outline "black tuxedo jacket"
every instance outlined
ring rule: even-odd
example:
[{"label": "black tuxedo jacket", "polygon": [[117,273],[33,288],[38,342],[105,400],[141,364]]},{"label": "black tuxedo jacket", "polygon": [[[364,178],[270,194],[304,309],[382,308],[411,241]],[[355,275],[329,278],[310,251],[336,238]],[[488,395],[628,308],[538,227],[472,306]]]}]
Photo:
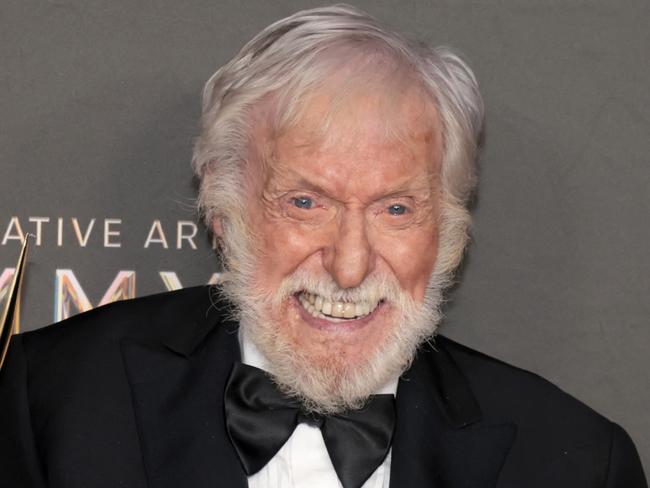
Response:
[{"label": "black tuxedo jacket", "polygon": [[[216,288],[200,287],[112,304],[71,318],[54,326],[14,337],[5,366],[0,374],[0,486],[15,488],[246,488],[246,477],[225,432],[222,393],[233,363],[239,359],[237,324],[228,320]],[[439,336],[433,345],[422,348],[409,371],[400,379],[397,392],[397,423],[392,453],[390,488],[432,487],[439,488],[638,488],[647,487],[637,453],[626,432],[539,377],[490,358]]]}]

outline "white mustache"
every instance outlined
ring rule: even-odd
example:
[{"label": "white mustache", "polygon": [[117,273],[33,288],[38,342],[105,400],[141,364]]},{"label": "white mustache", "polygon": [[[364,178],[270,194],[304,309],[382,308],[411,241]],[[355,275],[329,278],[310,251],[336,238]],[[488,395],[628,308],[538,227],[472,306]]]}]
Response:
[{"label": "white mustache", "polygon": [[344,289],[340,287],[329,274],[316,275],[301,271],[297,271],[285,279],[276,293],[276,300],[282,301],[293,295],[304,293],[319,296],[330,302],[359,303],[368,303],[375,304],[381,301],[399,303],[410,301],[410,297],[401,287],[394,277],[384,275],[380,276],[376,275],[369,276],[357,287]]}]

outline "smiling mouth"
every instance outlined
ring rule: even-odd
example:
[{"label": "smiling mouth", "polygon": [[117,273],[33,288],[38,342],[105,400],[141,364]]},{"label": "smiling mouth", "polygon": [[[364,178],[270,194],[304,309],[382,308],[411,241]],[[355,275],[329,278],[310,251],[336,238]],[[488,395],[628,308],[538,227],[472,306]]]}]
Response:
[{"label": "smiling mouth", "polygon": [[345,302],[341,301],[331,301],[320,295],[303,291],[295,295],[304,309],[315,318],[341,321],[361,319],[373,313],[384,300],[372,301]]}]

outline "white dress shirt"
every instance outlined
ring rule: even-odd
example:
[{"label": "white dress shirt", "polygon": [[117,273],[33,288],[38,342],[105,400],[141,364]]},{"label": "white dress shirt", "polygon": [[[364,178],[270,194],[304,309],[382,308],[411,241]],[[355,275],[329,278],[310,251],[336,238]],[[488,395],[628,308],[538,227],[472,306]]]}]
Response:
[{"label": "white dress shirt", "polygon": [[[292,435],[266,466],[257,473],[247,478],[249,488],[342,488],[328,454],[319,428],[302,423],[297,426]],[[262,369],[268,370],[266,359],[251,341],[246,339],[240,328],[240,343],[243,363]],[[364,484],[362,488],[389,488],[391,454],[390,450],[387,457]],[[384,393],[395,394],[397,387],[397,378],[376,393]]]}]

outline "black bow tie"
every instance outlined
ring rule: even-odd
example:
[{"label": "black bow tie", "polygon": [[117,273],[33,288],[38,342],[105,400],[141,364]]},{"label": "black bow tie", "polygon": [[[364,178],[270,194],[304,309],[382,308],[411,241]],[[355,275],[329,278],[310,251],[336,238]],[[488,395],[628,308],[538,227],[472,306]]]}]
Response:
[{"label": "black bow tie", "polygon": [[324,417],[303,411],[298,402],[279,391],[265,371],[238,362],[234,367],[227,384],[225,394],[225,413],[228,433],[247,475],[253,475],[264,467],[290,437],[298,424],[303,422],[320,427],[327,450],[338,477],[344,488],[360,488],[383,461],[389,450],[393,434],[395,419],[394,395],[372,395],[363,409]]}]

